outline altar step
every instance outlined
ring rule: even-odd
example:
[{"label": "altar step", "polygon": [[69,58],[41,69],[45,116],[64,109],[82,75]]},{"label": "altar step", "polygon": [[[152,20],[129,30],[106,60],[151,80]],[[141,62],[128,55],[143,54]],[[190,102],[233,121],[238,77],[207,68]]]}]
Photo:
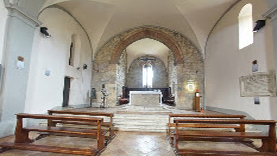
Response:
[{"label": "altar step", "polygon": [[152,115],[130,114],[115,114],[114,118],[115,130],[126,131],[130,131],[149,132],[166,132],[168,119],[168,115]]},{"label": "altar step", "polygon": [[126,106],[122,106],[117,112],[117,114],[135,114],[152,115],[167,115],[171,113],[171,110],[167,108],[162,105],[157,106],[159,107],[144,106],[140,106],[124,105]]}]

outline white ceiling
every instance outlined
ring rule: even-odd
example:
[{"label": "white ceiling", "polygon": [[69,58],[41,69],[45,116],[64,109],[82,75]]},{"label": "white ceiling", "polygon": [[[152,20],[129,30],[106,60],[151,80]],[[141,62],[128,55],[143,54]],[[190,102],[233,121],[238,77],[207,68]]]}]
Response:
[{"label": "white ceiling", "polygon": [[[44,7],[54,4],[57,4],[65,9],[73,15],[78,20],[88,33],[92,43],[93,51],[97,51],[108,39],[117,34],[128,29],[145,25],[151,25],[164,27],[184,34],[188,39],[192,41],[195,46],[203,52],[208,35],[215,24],[229,7],[233,5],[238,0],[70,0],[72,1],[64,0],[48,0]],[[128,55],[136,56],[149,53],[150,49],[157,49],[150,54],[160,57],[161,52],[158,49],[164,50],[163,44],[153,44],[141,43],[144,42],[152,42],[151,40],[145,39],[131,45],[128,49],[134,53]],[[161,46],[161,48],[157,48],[157,46]]]}]

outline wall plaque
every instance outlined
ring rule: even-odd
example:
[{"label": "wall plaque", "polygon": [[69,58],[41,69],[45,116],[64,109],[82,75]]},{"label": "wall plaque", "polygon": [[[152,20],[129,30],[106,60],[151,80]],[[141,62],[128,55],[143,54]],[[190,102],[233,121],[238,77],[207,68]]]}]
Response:
[{"label": "wall plaque", "polygon": [[272,70],[268,72],[261,72],[250,74],[252,75],[244,76],[240,77],[240,93],[242,97],[247,97],[272,96],[276,96],[276,72],[273,70]]}]

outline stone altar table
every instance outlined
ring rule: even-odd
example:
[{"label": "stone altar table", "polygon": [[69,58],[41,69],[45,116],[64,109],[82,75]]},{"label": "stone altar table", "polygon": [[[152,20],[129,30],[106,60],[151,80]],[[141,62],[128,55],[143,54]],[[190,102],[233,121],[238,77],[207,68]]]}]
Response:
[{"label": "stone altar table", "polygon": [[158,91],[130,91],[130,105],[138,106],[155,107],[160,106],[158,105],[162,104],[162,92]]}]

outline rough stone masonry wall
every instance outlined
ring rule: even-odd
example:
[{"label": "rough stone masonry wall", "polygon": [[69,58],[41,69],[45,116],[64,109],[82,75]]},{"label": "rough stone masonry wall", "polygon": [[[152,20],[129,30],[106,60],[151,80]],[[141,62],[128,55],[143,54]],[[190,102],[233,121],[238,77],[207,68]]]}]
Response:
[{"label": "rough stone masonry wall", "polygon": [[[168,75],[167,70],[164,64],[164,62],[156,57],[150,56],[143,56],[139,58],[143,58],[156,59],[155,61],[150,61],[152,66],[154,76],[152,80],[152,88],[163,88],[168,87]],[[127,74],[126,85],[127,87],[132,88],[141,88],[143,87],[142,76],[142,72],[143,66],[146,62],[146,61],[135,59],[130,66],[129,71]]]},{"label": "rough stone masonry wall", "polygon": [[117,78],[116,82],[117,86],[116,85],[117,89],[117,97],[122,95],[122,87],[125,86],[126,81],[126,77],[127,63],[127,55],[126,51],[124,51],[121,56],[119,62],[119,64],[117,66]]},{"label": "rough stone masonry wall", "polygon": [[[171,61],[173,69],[169,75],[171,75],[168,84],[176,84],[176,107],[184,109],[192,109],[193,107],[194,92],[188,92],[186,87],[188,81],[194,81],[196,85],[200,92],[201,96],[204,96],[202,90],[203,92],[203,62],[201,54],[195,46],[182,34],[165,28],[152,26],[144,26],[142,27],[134,28],[126,31],[112,38],[105,43],[97,52],[94,62],[94,70],[92,86],[97,89],[96,90],[98,93],[101,88],[101,84],[104,83],[109,84],[109,91],[113,97],[109,96],[107,103],[109,103],[109,106],[115,106],[117,97],[116,96],[117,77],[116,79],[117,72],[117,68],[118,64],[109,64],[115,48],[122,43],[123,40],[135,34],[140,31],[144,30],[153,30],[160,33],[174,41],[174,43],[178,49],[181,49],[181,54],[184,58],[183,62],[177,64],[173,61]],[[159,36],[155,35],[152,39],[160,40]],[[166,42],[161,42],[169,47]],[[99,96],[97,96],[98,101],[101,100]],[[176,73],[172,71],[176,69]],[[200,101],[203,103],[203,100]]]},{"label": "rough stone masonry wall", "polygon": [[176,66],[174,64],[174,57],[172,53],[173,52],[170,52],[168,58],[168,75],[169,83],[169,87],[171,87],[171,95],[172,93],[175,97],[176,96],[177,90],[176,84],[177,80]]}]

